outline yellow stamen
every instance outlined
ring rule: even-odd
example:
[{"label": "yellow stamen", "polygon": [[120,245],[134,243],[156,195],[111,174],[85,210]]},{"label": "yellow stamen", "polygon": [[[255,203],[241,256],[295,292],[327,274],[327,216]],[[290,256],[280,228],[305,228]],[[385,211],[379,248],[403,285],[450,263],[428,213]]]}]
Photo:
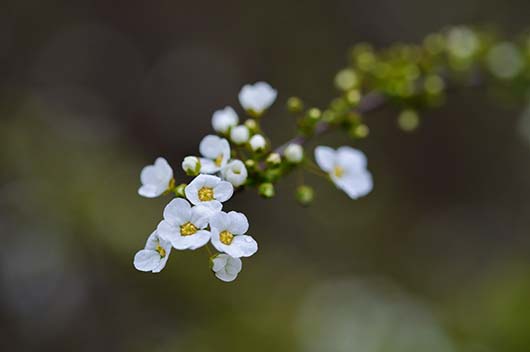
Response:
[{"label": "yellow stamen", "polygon": [[219,167],[221,166],[223,159],[223,154],[220,154],[216,157],[215,162],[214,160],[216,166]]},{"label": "yellow stamen", "polygon": [[202,187],[198,192],[198,196],[201,202],[202,201],[210,201],[214,199],[214,192],[212,188],[208,187]]},{"label": "yellow stamen", "polygon": [[193,224],[189,222],[186,223],[180,226],[180,231],[182,236],[189,236],[194,234],[198,231],[197,227]]},{"label": "yellow stamen", "polygon": [[333,173],[337,178],[341,178],[342,177],[344,173],[344,169],[343,168],[339,166],[335,166],[334,171],[333,169]]},{"label": "yellow stamen", "polygon": [[232,233],[228,231],[225,230],[220,233],[220,240],[223,244],[228,245],[230,245],[232,242],[234,237]]},{"label": "yellow stamen", "polygon": [[163,258],[166,256],[166,252],[164,248],[159,245],[161,244],[157,244],[157,246],[155,250],[159,253],[160,257]]}]

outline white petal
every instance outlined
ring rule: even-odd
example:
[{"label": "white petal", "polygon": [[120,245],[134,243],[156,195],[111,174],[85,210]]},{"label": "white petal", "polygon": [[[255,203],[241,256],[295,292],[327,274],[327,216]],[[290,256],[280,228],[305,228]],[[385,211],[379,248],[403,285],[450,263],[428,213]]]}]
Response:
[{"label": "white petal", "polygon": [[196,233],[192,235],[186,236],[177,235],[171,242],[174,248],[180,250],[190,249],[193,250],[203,246],[209,241],[211,237],[211,233],[205,230],[201,230]]},{"label": "white petal", "polygon": [[200,174],[191,181],[185,189],[185,194],[187,198],[192,204],[196,205],[201,203],[201,202],[198,196],[198,191],[203,187],[215,187],[221,180],[220,178],[212,175],[208,175]]},{"label": "white petal", "polygon": [[229,182],[235,187],[240,186],[246,182],[248,175],[247,169],[242,161],[236,159],[227,164],[221,171],[222,176],[225,180]]},{"label": "white petal", "polygon": [[227,273],[232,275],[235,276],[241,271],[242,267],[242,262],[240,258],[235,258],[229,257],[227,260],[227,265],[226,263],[225,269]]},{"label": "white petal", "polygon": [[357,199],[368,194],[373,188],[373,183],[371,174],[367,171],[363,171],[350,174],[348,174],[341,178],[335,181],[338,187],[342,189],[349,197],[353,199]]},{"label": "white petal", "polygon": [[138,194],[144,197],[149,198],[154,198],[159,196],[166,190],[153,185],[142,185],[138,190]]},{"label": "white petal", "polygon": [[160,257],[159,253],[153,250],[148,250],[144,249],[137,252],[134,258],[134,262],[133,263],[136,269],[140,271],[151,271],[156,268],[160,263]]},{"label": "white petal", "polygon": [[365,154],[360,151],[347,146],[343,146],[337,149],[336,160],[337,164],[338,164],[345,169],[361,170],[365,169],[367,164],[367,160]]},{"label": "white petal", "polygon": [[220,181],[214,188],[214,198],[220,202],[224,202],[231,198],[233,194],[233,189],[234,191],[232,184],[226,181]]},{"label": "white petal", "polygon": [[163,215],[164,219],[173,225],[181,225],[187,222],[191,219],[191,205],[185,199],[179,198],[175,198],[164,208]]},{"label": "white petal", "polygon": [[222,138],[214,135],[206,135],[201,141],[199,146],[199,150],[201,154],[205,157],[211,159],[215,159],[222,151]]},{"label": "white petal", "polygon": [[323,171],[328,172],[332,171],[334,167],[335,161],[335,152],[332,148],[325,146],[317,146],[315,149],[315,159],[318,165]]},{"label": "white petal", "polygon": [[228,258],[230,256],[223,254],[219,254],[212,260],[213,264],[212,269],[215,273],[216,272],[223,270],[227,264]]},{"label": "white petal", "polygon": [[201,166],[200,172],[206,174],[212,174],[218,172],[221,168],[217,166],[213,160],[205,158],[200,158]]},{"label": "white petal", "polygon": [[164,220],[158,224],[157,229],[157,233],[160,238],[166,241],[172,241],[178,236],[180,236],[180,226],[175,226]]},{"label": "white petal", "polygon": [[201,229],[207,226],[211,217],[221,209],[216,209],[212,207],[200,204],[202,205],[194,206],[191,210],[191,221],[196,227]]},{"label": "white petal", "polygon": [[227,230],[231,223],[229,215],[226,213],[221,211],[215,214],[211,217],[209,222],[213,232],[215,230],[216,234],[217,233]]},{"label": "white petal", "polygon": [[220,235],[216,229],[212,229],[212,235],[211,240],[212,244],[218,251],[223,252],[235,258],[246,257],[253,255],[257,251],[258,247],[257,243],[251,236],[243,235],[235,235],[230,245],[226,245],[221,242],[219,237]]},{"label": "white petal", "polygon": [[248,231],[249,225],[247,217],[242,213],[233,211],[232,211],[228,213],[228,218],[230,222],[229,226],[225,229],[227,230],[234,234],[240,235],[244,234]]},{"label": "white petal", "polygon": [[155,160],[155,164],[154,164],[158,178],[161,180],[167,181],[169,183],[170,180],[173,176],[173,171],[171,167],[168,163],[167,160],[161,157],[159,157]]},{"label": "white petal", "polygon": [[160,240],[156,230],[151,233],[146,242],[144,249],[153,250],[155,250],[158,244],[159,244],[159,240]]},{"label": "white petal", "polygon": [[140,176],[141,183],[145,185],[155,184],[158,183],[157,173],[155,167],[152,165],[148,165],[150,166],[145,166],[142,170]]}]

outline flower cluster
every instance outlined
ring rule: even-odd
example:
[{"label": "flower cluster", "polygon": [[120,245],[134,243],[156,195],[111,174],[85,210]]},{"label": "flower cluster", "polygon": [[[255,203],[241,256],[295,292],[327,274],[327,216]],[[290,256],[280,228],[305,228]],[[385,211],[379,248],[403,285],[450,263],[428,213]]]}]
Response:
[{"label": "flower cluster", "polygon": [[[234,188],[249,186],[255,186],[263,197],[269,198],[274,195],[274,182],[297,166],[313,167],[305,157],[302,145],[295,142],[289,143],[280,151],[270,150],[268,141],[261,130],[259,119],[275,100],[278,92],[265,82],[259,82],[253,85],[245,85],[239,94],[240,103],[249,118],[243,124],[239,124],[239,116],[231,106],[214,112],[212,118],[212,127],[217,134],[206,135],[199,143],[199,156],[186,156],[181,163],[183,171],[194,179],[188,184],[176,185],[172,168],[164,158],[158,157],[152,165],[146,166],[141,173],[141,186],[137,192],[142,196],[151,198],[166,194],[175,194],[175,198],[168,203],[163,212],[163,218],[148,239],[144,248],[134,256],[134,265],[138,270],[158,273],[164,268],[172,249],[179,250],[195,250],[202,247],[207,248],[211,268],[217,278],[227,282],[234,280],[242,268],[241,258],[251,256],[258,251],[257,241],[247,234],[249,224],[246,215],[235,211],[223,212],[223,205],[234,195]],[[372,187],[372,178],[366,167],[366,158],[361,152],[348,147],[342,147],[335,151],[328,147],[320,146],[315,149],[315,159],[320,168],[328,174],[328,178],[349,196],[355,199],[368,193]],[[299,190],[297,197],[303,205],[309,203],[313,196],[313,190],[304,184]],[[216,250],[215,255],[210,245]]]}]

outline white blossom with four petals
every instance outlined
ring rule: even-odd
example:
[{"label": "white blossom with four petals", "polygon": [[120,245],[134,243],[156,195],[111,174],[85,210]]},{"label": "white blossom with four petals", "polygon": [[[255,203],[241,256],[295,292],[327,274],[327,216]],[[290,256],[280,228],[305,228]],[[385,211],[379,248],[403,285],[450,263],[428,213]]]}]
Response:
[{"label": "white blossom with four petals", "polygon": [[161,239],[156,230],[148,237],[145,246],[145,248],[137,252],[135,255],[133,264],[136,269],[140,271],[157,273],[161,271],[165,266],[171,251],[171,242]]},{"label": "white blossom with four petals", "polygon": [[241,105],[244,109],[254,114],[260,115],[268,108],[273,104],[276,99],[277,95],[277,91],[271,87],[268,83],[264,82],[257,82],[253,84],[248,84],[242,87],[238,97]]},{"label": "white blossom with four petals", "polygon": [[223,180],[217,176],[200,174],[185,187],[185,194],[187,199],[194,205],[204,205],[216,210],[222,210],[222,203],[230,199],[233,194],[233,187],[231,183]]},{"label": "white blossom with four petals", "polygon": [[166,159],[160,157],[155,160],[154,165],[148,165],[142,169],[140,177],[142,185],[138,190],[139,195],[149,198],[154,198],[159,196],[167,190],[173,177],[173,170],[166,160]]},{"label": "white blossom with four petals", "polygon": [[203,246],[211,239],[211,232],[205,229],[208,225],[209,219],[214,210],[206,206],[200,205],[192,207],[185,199],[179,198],[174,198],[165,208],[163,214],[164,219],[159,224],[157,228],[157,232],[162,239],[169,241],[174,248],[180,250],[189,249],[193,250]]},{"label": "white blossom with four petals", "polygon": [[221,211],[214,214],[210,220],[210,226],[212,238],[211,240],[214,247],[219,251],[227,254],[234,258],[248,257],[254,254],[258,249],[257,243],[251,236],[245,235],[249,227],[248,221],[245,215],[241,213],[233,211],[226,213]]},{"label": "white blossom with four petals", "polygon": [[240,258],[234,258],[226,254],[222,253],[213,258],[212,261],[213,265],[212,268],[217,278],[225,282],[230,282],[235,280],[238,274],[242,268],[242,262]]},{"label": "white blossom with four petals", "polygon": [[203,158],[200,158],[201,168],[200,173],[212,174],[218,172],[226,165],[230,158],[230,147],[229,143],[226,139],[213,135],[206,135],[199,144],[199,150]]},{"label": "white blossom with four petals", "polygon": [[325,146],[318,146],[315,150],[315,159],[320,168],[328,174],[337,187],[344,191],[351,199],[356,199],[369,193],[373,187],[373,183],[371,173],[366,169],[367,163],[366,156],[360,151],[350,147],[346,146],[341,147],[336,150]]}]

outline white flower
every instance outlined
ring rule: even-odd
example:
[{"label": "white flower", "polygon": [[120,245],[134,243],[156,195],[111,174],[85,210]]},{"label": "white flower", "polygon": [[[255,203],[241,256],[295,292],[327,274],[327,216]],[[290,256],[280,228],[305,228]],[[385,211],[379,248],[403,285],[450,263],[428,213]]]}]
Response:
[{"label": "white flower", "polygon": [[231,129],[230,135],[230,139],[235,143],[238,144],[242,144],[247,142],[249,138],[249,129],[244,125],[240,125]]},{"label": "white flower", "polygon": [[239,100],[242,107],[249,112],[254,114],[259,115],[269,107],[273,104],[277,96],[277,91],[271,87],[268,83],[264,82],[258,82],[252,85],[245,85],[241,90],[239,94]]},{"label": "white flower", "polygon": [[351,199],[356,199],[369,193],[373,187],[372,177],[370,173],[366,168],[367,161],[365,156],[361,151],[345,146],[338,148],[336,151],[329,147],[319,146],[315,150],[315,158],[317,163],[323,171],[327,172],[332,180],[338,188],[342,189]]},{"label": "white flower", "polygon": [[173,171],[166,160],[165,158],[158,157],[153,165],[149,165],[143,168],[140,176],[142,185],[137,192],[142,196],[152,198],[159,196],[168,189],[173,178]]},{"label": "white flower", "polygon": [[246,167],[242,161],[236,159],[231,161],[221,170],[221,174],[224,179],[229,182],[235,187],[243,185],[246,181],[248,175]]},{"label": "white flower", "polygon": [[264,137],[258,133],[251,138],[249,142],[250,146],[253,151],[257,151],[265,149],[266,145],[266,141]]},{"label": "white flower", "polygon": [[213,215],[210,219],[210,225],[212,237],[212,243],[215,248],[221,252],[223,252],[235,258],[248,257],[252,255],[257,251],[258,247],[257,243],[251,236],[245,235],[249,226],[246,216],[241,213],[232,211],[228,213],[220,212]]},{"label": "white flower", "polygon": [[227,140],[214,135],[206,135],[199,144],[199,150],[203,158],[200,159],[201,164],[201,168],[200,172],[210,174],[220,171],[227,163],[230,158],[230,146]]},{"label": "white flower", "polygon": [[298,163],[302,160],[303,156],[303,149],[301,145],[295,143],[291,143],[286,147],[284,151],[284,155],[287,160],[288,161],[292,163]]},{"label": "white flower", "polygon": [[219,254],[212,260],[213,264],[212,270],[214,271],[216,277],[225,282],[230,282],[235,280],[238,274],[242,268],[242,263],[241,259],[232,257],[226,254]]},{"label": "white flower", "polygon": [[216,132],[223,133],[227,133],[230,128],[236,126],[239,120],[238,116],[234,110],[229,106],[228,106],[223,109],[215,111],[212,117],[212,124],[213,128]]},{"label": "white flower", "polygon": [[210,239],[211,235],[209,231],[205,230],[208,224],[209,217],[213,214],[214,210],[210,208],[201,205],[192,207],[185,199],[177,198],[171,201],[165,208],[163,213],[164,219],[158,224],[157,231],[160,237],[171,243],[175,249],[183,250],[186,249],[195,249],[204,246]]},{"label": "white flower", "polygon": [[191,176],[195,176],[199,174],[201,167],[200,159],[194,156],[188,156],[186,157],[185,157],[182,163],[182,168],[186,173],[187,175]]},{"label": "white flower", "polygon": [[158,236],[157,231],[154,231],[148,238],[144,249],[137,252],[134,258],[134,265],[137,270],[141,271],[157,273],[161,271],[165,266],[171,251],[171,244]]},{"label": "white flower", "polygon": [[216,210],[221,210],[222,206],[221,202],[224,202],[231,198],[233,192],[233,188],[232,184],[226,181],[222,181],[218,176],[206,175],[201,174],[194,179],[185,188],[185,194],[187,198],[192,204],[197,205],[202,204],[210,207]]}]

